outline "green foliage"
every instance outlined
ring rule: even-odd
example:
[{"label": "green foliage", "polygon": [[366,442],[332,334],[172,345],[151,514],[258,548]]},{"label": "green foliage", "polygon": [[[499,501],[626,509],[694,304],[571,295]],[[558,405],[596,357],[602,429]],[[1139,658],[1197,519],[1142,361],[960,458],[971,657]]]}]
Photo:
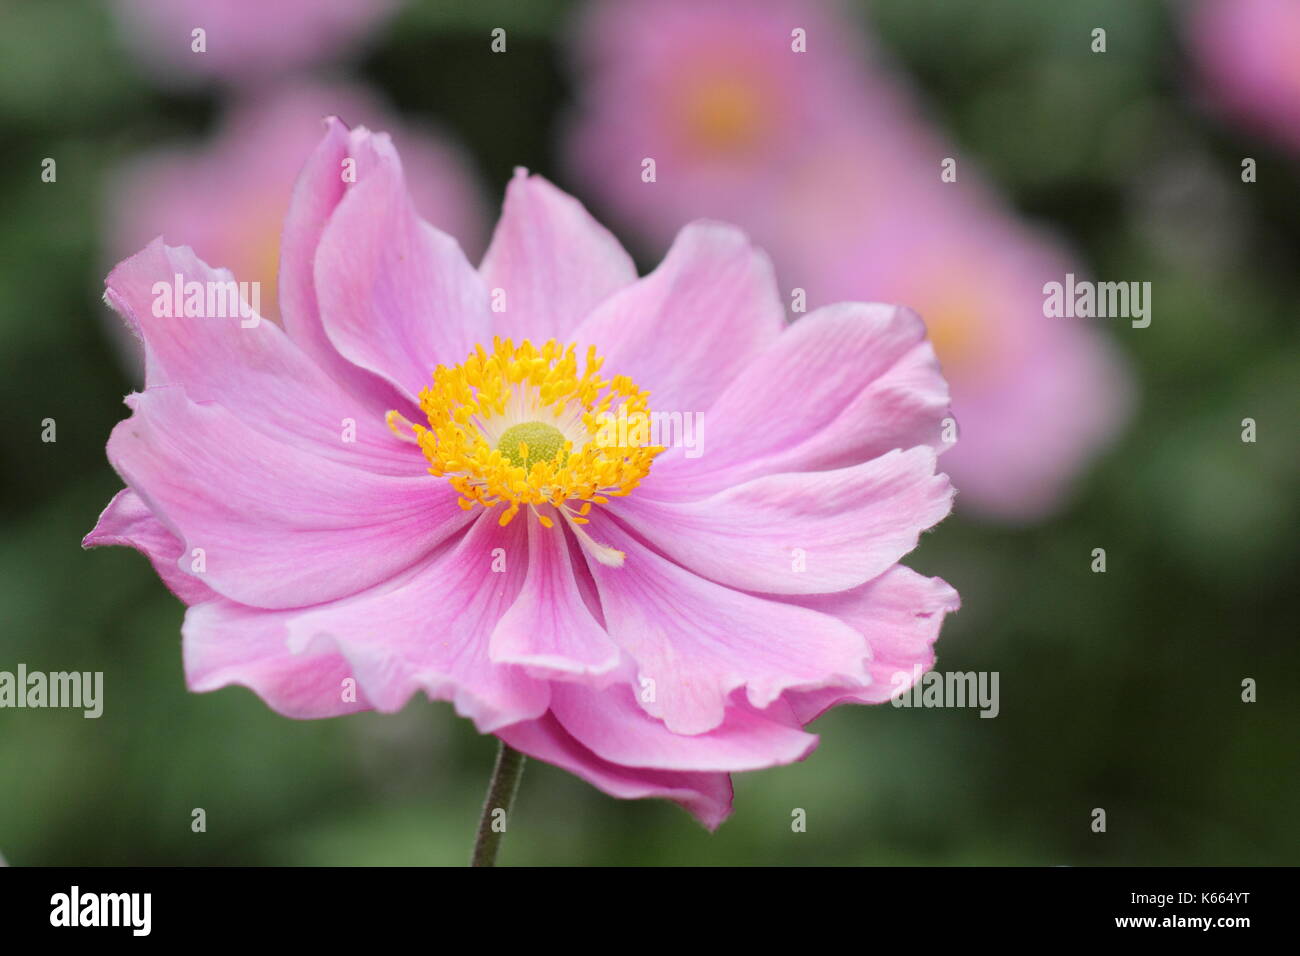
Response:
[{"label": "green foliage", "polygon": [[[933,112],[1021,208],[1065,232],[1100,274],[1153,279],[1159,294],[1158,319],[1144,332],[1115,334],[1141,380],[1141,406],[1130,432],[1085,476],[1071,505],[1047,525],[1014,531],[952,519],[908,563],[952,582],[964,596],[939,645],[943,669],[1000,671],[1002,715],[989,721],[968,710],[847,709],[821,720],[822,746],[806,763],[737,778],[736,816],[712,837],[668,804],[614,801],[554,767],[528,766],[503,863],[1294,864],[1297,837],[1295,582],[1298,576],[1296,261],[1300,164],[1202,115],[1189,103],[1175,26],[1164,4],[900,1],[873,4],[883,44],[916,77]],[[178,647],[182,608],[134,551],[82,552],[78,543],[119,485],[102,451],[129,385],[104,326],[99,212],[105,171],[126,152],[207,125],[209,101],[157,92],[135,73],[98,5],[48,1],[7,5],[0,47],[0,130],[7,174],[0,179],[0,343],[5,357],[0,438],[0,666],[106,671],[106,715],[94,722],[73,713],[0,711],[0,851],[14,864],[463,863],[495,746],[442,705],[416,701],[400,714],[297,723],[274,715],[245,689],[193,696],[185,690]],[[473,4],[413,3],[362,67],[402,109],[459,134],[497,187],[516,163],[549,170],[567,83],[562,43],[569,5],[482,1]],[[487,31],[502,22],[511,28],[510,69],[487,70]],[[1158,202],[1159,184],[1193,172],[1194,198]],[[1110,54],[1092,58],[1080,39],[1096,21],[1110,28]],[[1244,148],[1267,170],[1257,185],[1240,184],[1237,163]],[[59,156],[58,186],[40,184],[39,161]],[[1107,808],[1107,834],[1089,832],[1091,808]],[[1240,420],[1257,419],[1259,442],[1240,443]],[[1107,574],[1088,570],[1092,548],[1107,549]],[[1259,702],[1240,702],[1242,678],[1258,681]],[[41,443],[40,421],[57,419],[58,443]],[[207,834],[190,832],[193,808],[207,810]],[[791,832],[792,808],[807,810],[807,833]]]}]

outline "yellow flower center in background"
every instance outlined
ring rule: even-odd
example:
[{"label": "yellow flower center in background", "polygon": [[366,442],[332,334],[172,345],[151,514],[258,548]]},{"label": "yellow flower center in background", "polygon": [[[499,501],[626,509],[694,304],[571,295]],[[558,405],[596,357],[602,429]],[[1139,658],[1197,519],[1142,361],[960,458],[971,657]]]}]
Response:
[{"label": "yellow flower center in background", "polygon": [[968,366],[976,356],[979,318],[972,308],[964,303],[944,302],[922,313],[927,325],[930,338],[936,353],[947,370]]},{"label": "yellow flower center in background", "polygon": [[949,380],[972,382],[989,371],[990,357],[996,353],[992,343],[998,331],[985,314],[990,300],[987,281],[967,271],[949,267],[945,264],[939,274],[947,276],[941,283],[925,282],[918,278],[913,283],[913,291],[902,290],[895,296],[916,310],[926,324],[929,338]]},{"label": "yellow flower center in background", "polygon": [[213,252],[213,260],[229,266],[238,280],[259,282],[259,312],[262,318],[283,325],[278,303],[278,282],[281,229],[288,208],[274,196],[259,194],[238,212],[241,228]]},{"label": "yellow flower center in background", "polygon": [[759,140],[764,127],[764,105],[755,85],[744,78],[730,75],[719,75],[705,78],[686,87],[681,94],[681,111],[685,142],[705,151],[722,152],[739,151],[751,146]]},{"label": "yellow flower center in background", "polygon": [[[479,345],[460,366],[435,368],[432,386],[423,389],[418,397],[429,427],[410,423],[394,410],[388,413],[388,424],[401,438],[413,434],[429,463],[429,474],[447,479],[460,495],[461,508],[504,506],[498,522],[506,526],[523,506],[534,510],[543,526],[552,527],[554,522],[537,508],[550,504],[573,527],[585,547],[600,549],[580,528],[592,506],[632,492],[663,448],[644,444],[647,432],[622,429],[623,445],[609,442],[611,419],[649,417],[648,394],[626,376],[600,377],[602,361],[591,346],[580,372],[576,345],[561,346],[553,339],[538,348],[525,339],[517,348],[510,339],[495,338],[490,353]],[[607,549],[592,552],[607,563],[621,563],[621,553]]]}]

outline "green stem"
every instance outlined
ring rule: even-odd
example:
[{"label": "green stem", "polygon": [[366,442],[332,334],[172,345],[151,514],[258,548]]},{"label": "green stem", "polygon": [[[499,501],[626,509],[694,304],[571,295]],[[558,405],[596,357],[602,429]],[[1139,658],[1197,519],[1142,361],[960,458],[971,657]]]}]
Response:
[{"label": "green stem", "polygon": [[503,824],[507,824],[512,805],[522,774],[525,756],[502,741],[489,785],[477,833],[470,865],[474,867],[494,866],[504,831],[504,825],[494,829],[498,810],[503,810]]}]

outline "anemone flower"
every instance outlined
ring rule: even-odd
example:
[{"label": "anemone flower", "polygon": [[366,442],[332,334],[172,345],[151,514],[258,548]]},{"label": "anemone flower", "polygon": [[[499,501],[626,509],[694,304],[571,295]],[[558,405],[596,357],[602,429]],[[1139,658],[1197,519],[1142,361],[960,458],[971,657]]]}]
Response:
[{"label": "anemone flower", "polygon": [[[566,769],[614,796],[670,798],[712,829],[731,812],[730,773],[799,761],[817,742],[803,727],[838,702],[883,702],[929,668],[941,619],[959,603],[954,589],[897,563],[950,508],[953,489],[936,467],[949,395],[919,318],[895,305],[835,304],[787,324],[767,258],[731,226],[701,222],[685,227],[658,268],[640,279],[624,249],[573,199],[522,169],[508,185],[503,213],[481,266],[473,269],[454,240],[419,219],[407,194],[398,156],[387,136],[332,121],[296,184],[281,243],[280,325],[157,308],[175,274],[200,292],[234,277],[158,240],[111,271],[106,297],[144,342],[147,380],[108,442],[108,457],[125,483],[84,543],[135,546],[188,606],[182,631],[187,682],[195,692],[244,684],[287,717],[319,718],[369,709],[392,713],[422,690],[503,742],[487,810],[505,809],[523,753]],[[485,812],[478,862],[496,852]]]}]

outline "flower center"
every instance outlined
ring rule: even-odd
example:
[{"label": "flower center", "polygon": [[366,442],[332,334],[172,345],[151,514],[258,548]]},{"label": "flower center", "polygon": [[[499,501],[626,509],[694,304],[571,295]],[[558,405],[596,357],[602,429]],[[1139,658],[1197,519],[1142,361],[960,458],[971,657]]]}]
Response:
[{"label": "flower center", "polygon": [[917,290],[914,294],[900,294],[899,299],[913,306],[926,323],[930,340],[949,380],[971,381],[988,372],[993,348],[991,343],[997,331],[989,328],[980,311],[980,289],[986,282],[952,271],[947,283],[937,284],[930,282],[911,286]]},{"label": "flower center", "polygon": [[565,436],[558,428],[544,422],[532,421],[511,426],[503,432],[496,448],[514,465],[529,469],[534,462],[553,461],[561,454],[567,457]]},{"label": "flower center", "polygon": [[[503,507],[498,522],[506,526],[524,506],[531,510],[545,528],[554,527],[553,514],[563,517],[589,552],[606,564],[621,564],[623,553],[595,543],[581,527],[594,504],[603,504],[612,496],[627,496],[646,475],[662,447],[649,445],[645,430],[608,428],[609,421],[623,417],[648,419],[647,393],[626,376],[602,377],[595,347],[590,347],[580,371],[576,345],[562,346],[551,339],[538,348],[525,339],[517,348],[510,339],[495,338],[490,352],[479,346],[457,367],[438,366],[432,373],[433,385],[422,390],[418,398],[429,425],[412,424],[395,411],[388,412],[388,425],[402,438],[414,437],[429,463],[429,474],[446,478],[459,494],[462,509]],[[610,435],[620,436],[626,444],[611,444]]]},{"label": "flower center", "polygon": [[764,107],[758,91],[742,76],[721,75],[702,78],[684,92],[680,108],[687,141],[706,151],[719,153],[740,152],[756,144],[764,130]]}]

